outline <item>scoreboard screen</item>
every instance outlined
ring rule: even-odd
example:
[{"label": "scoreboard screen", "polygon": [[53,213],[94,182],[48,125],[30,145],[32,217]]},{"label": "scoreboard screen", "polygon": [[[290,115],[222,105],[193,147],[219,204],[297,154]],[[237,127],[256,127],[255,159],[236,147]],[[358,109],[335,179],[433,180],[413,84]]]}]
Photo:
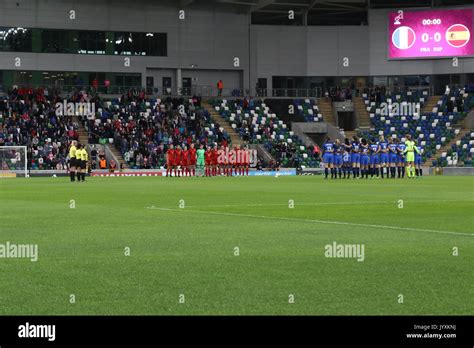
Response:
[{"label": "scoreboard screen", "polygon": [[474,55],[473,35],[472,31],[473,27],[473,9],[458,9],[454,10],[407,11],[401,10],[389,13],[388,38],[388,59],[417,58],[444,57],[457,57],[470,56]]}]

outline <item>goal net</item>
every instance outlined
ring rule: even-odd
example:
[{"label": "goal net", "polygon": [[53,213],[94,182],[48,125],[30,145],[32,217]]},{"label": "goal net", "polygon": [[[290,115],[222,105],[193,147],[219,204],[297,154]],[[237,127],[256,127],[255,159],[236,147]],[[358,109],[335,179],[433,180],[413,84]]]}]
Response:
[{"label": "goal net", "polygon": [[24,177],[28,177],[27,158],[27,146],[0,146],[0,178]]}]

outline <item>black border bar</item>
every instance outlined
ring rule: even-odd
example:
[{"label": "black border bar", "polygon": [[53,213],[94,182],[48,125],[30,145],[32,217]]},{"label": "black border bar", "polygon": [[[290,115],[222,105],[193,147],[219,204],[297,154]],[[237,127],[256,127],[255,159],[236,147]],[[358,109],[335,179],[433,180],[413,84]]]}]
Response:
[{"label": "black border bar", "polygon": [[[474,316],[231,316],[53,316],[0,316],[0,348],[31,345],[35,346],[82,345],[124,345],[138,346],[146,344],[191,344],[195,346],[201,344],[260,344],[283,345],[306,344],[343,345],[352,346],[362,344],[388,345],[433,346],[442,345],[452,347],[461,346],[474,347]],[[46,338],[22,338],[18,336],[19,326],[27,323],[37,325],[55,325],[55,339],[52,343]],[[415,338],[406,338],[410,333],[429,334],[456,334],[455,338],[435,338],[431,337]]]}]

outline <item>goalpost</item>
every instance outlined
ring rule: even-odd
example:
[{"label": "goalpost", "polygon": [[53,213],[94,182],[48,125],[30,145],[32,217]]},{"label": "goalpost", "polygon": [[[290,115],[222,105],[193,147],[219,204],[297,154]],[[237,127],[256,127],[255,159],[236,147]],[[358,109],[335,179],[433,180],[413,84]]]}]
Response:
[{"label": "goalpost", "polygon": [[27,146],[0,146],[0,178],[28,177],[27,154]]}]

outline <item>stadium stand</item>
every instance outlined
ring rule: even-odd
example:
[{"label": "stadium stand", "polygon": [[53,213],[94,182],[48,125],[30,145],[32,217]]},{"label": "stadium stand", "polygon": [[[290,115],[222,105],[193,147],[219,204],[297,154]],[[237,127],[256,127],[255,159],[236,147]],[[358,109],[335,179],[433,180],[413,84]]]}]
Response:
[{"label": "stadium stand", "polygon": [[60,117],[56,115],[54,105],[63,100],[55,93],[50,93],[41,88],[37,89],[15,87],[8,92],[6,96],[0,98],[0,146],[26,145],[28,149],[28,164],[31,169],[65,169],[67,165],[67,149],[71,140],[79,140],[78,123],[75,119],[67,117]]},{"label": "stadium stand", "polygon": [[[141,93],[129,93],[114,99],[101,99],[98,95],[83,91],[69,93],[64,99],[53,90],[22,88],[15,87],[0,99],[0,145],[27,145],[29,154],[29,165],[31,169],[67,169],[67,148],[71,140],[78,140],[85,144],[114,144],[110,148],[123,163],[126,168],[163,168],[168,144],[183,145],[195,142],[239,145],[243,142],[262,145],[283,166],[319,167],[319,154],[317,149],[304,146],[301,141],[277,115],[261,100],[249,98],[231,100],[215,99],[201,103],[200,98],[147,98]],[[468,111],[474,107],[474,94],[460,88],[448,90],[440,97],[429,97],[421,91],[400,93],[380,93],[364,94],[362,99],[371,123],[369,131],[359,128],[359,136],[373,138],[382,135],[401,138],[408,133],[412,134],[424,149],[423,161],[435,165],[452,165],[451,153],[458,152],[458,163],[472,165],[471,145],[459,125]],[[321,107],[323,98],[316,104],[315,99],[293,99],[296,116],[306,122],[328,121],[322,116]],[[96,111],[94,115],[77,117],[60,117],[55,114],[55,104],[64,101],[94,103]],[[382,115],[383,103],[420,103],[422,110],[428,110],[419,114],[415,110],[405,114]],[[205,105],[211,105],[213,109],[207,110]],[[351,136],[352,132],[346,132],[345,136]]]},{"label": "stadium stand", "polygon": [[[426,92],[408,92],[396,94],[375,92],[370,95],[364,94],[364,101],[367,106],[367,111],[370,112],[371,127],[370,131],[360,131],[359,136],[364,137],[375,138],[379,136],[403,138],[407,134],[411,134],[424,149],[423,162],[427,161],[451,141],[460,133],[459,124],[466,116],[473,103],[472,95],[467,93],[460,89],[456,89],[452,91],[448,89],[444,95],[437,101],[433,96],[428,105],[434,105],[429,112],[424,113],[416,110],[413,105],[419,103],[421,110],[426,110],[425,103],[428,97]],[[399,105],[399,110],[391,109],[395,102]],[[384,113],[383,107],[389,114]],[[406,110],[401,109],[406,106]]]},{"label": "stadium stand", "polygon": [[[470,132],[463,135],[460,140],[456,140],[445,152],[442,152],[441,156],[437,160],[433,160],[433,166],[440,166],[444,167],[450,165],[462,165],[471,167],[473,166],[474,144],[474,132]],[[457,154],[456,156],[453,154]]]},{"label": "stadium stand", "polygon": [[304,122],[320,122],[324,121],[323,114],[319,111],[319,107],[313,99],[295,99],[293,104],[295,108],[295,113],[300,116],[304,117]]},{"label": "stadium stand", "polygon": [[247,101],[244,99],[227,100],[215,99],[210,102],[220,114],[239,134],[243,141],[253,144],[262,144],[283,167],[318,167],[320,160],[319,152],[313,148],[307,148],[301,141],[289,128],[286,124],[275,115],[266,104],[260,100],[253,100]]},{"label": "stadium stand", "polygon": [[334,118],[334,113],[332,105],[332,103],[329,99],[325,98],[320,98],[318,101],[318,106],[321,114],[325,116],[325,121],[328,122],[334,126],[336,126],[336,122]]},{"label": "stadium stand", "polygon": [[129,167],[134,169],[151,168],[159,168],[165,165],[165,154],[169,144],[184,146],[194,142],[208,144],[219,143],[230,143],[230,138],[226,131],[218,124],[213,122],[208,111],[201,107],[201,101],[196,98],[186,100],[182,98],[150,99],[131,96],[123,96],[115,99],[100,101],[97,114],[92,117],[83,117],[83,123],[89,134],[89,143],[114,144]]},{"label": "stadium stand", "polygon": [[131,94],[112,100],[103,99],[83,91],[69,94],[65,99],[68,102],[89,102],[94,104],[96,113],[88,116],[56,116],[56,103],[63,103],[64,98],[55,93],[45,94],[45,89],[14,88],[5,96],[0,99],[0,146],[23,145],[28,146],[29,169],[54,169],[63,170],[67,168],[67,148],[72,140],[77,140],[85,144],[114,144],[127,165],[133,168],[159,168],[165,164],[165,154],[168,144],[181,145],[197,142],[208,144],[215,143],[230,143],[230,138],[225,130],[212,120],[207,110],[201,108],[198,98],[187,100],[174,98],[160,99],[149,99]]}]

